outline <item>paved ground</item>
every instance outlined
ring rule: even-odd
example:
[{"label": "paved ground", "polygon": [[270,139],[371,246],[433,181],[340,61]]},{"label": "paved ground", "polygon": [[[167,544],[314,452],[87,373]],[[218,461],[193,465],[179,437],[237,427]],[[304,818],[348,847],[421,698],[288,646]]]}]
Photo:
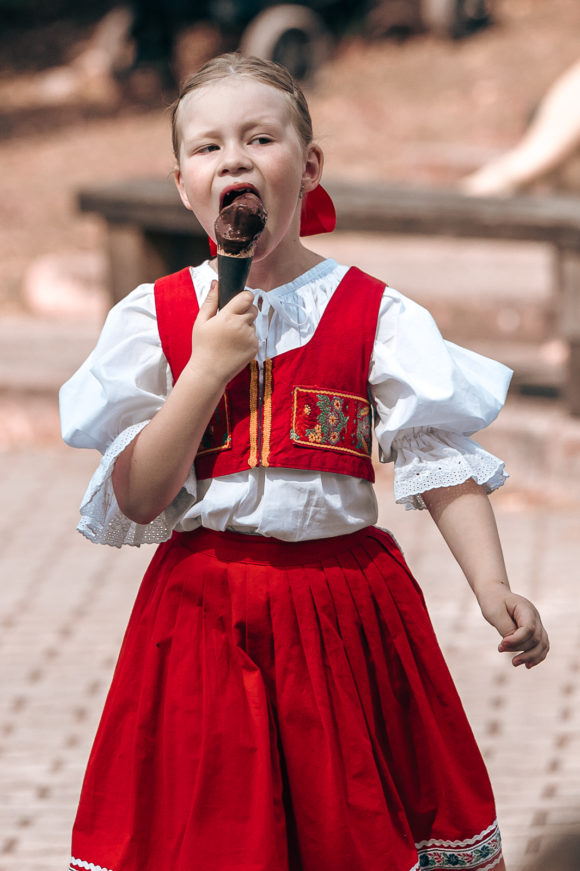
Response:
[{"label": "paved ground", "polygon": [[[0,699],[0,871],[51,871],[63,868],[68,857],[70,829],[83,770],[137,584],[151,553],[149,549],[119,551],[91,545],[74,532],[77,506],[97,456],[59,446],[53,388],[87,351],[97,326],[18,318],[0,320],[0,576],[0,637],[2,672]],[[505,457],[515,477],[494,499],[514,588],[537,601],[550,631],[553,646],[549,661],[531,672],[516,670],[497,652],[495,632],[483,622],[471,595],[426,513],[406,512],[391,503],[389,471],[382,468],[378,481],[383,524],[394,530],[424,588],[438,633],[494,780],[509,870],[520,871],[553,836],[572,824],[580,824],[580,638],[578,604],[580,422],[571,421],[557,402],[515,399],[481,441]]]}]

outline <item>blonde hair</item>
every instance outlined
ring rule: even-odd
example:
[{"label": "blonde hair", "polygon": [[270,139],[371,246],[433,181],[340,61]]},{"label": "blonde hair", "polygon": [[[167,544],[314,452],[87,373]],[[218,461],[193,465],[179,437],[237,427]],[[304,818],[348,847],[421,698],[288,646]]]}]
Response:
[{"label": "blonde hair", "polygon": [[306,99],[302,91],[287,69],[279,64],[256,57],[247,57],[235,52],[218,56],[209,61],[198,71],[192,75],[183,83],[178,96],[171,108],[172,141],[175,158],[179,162],[180,135],[178,114],[182,101],[188,94],[207,85],[235,75],[248,77],[273,87],[285,94],[292,112],[295,128],[304,147],[308,146],[313,140],[312,122]]}]

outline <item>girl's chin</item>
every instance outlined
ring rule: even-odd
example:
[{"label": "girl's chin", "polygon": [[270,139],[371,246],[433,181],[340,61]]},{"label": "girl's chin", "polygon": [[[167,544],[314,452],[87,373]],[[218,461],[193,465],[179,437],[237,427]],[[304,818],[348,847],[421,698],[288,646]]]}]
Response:
[{"label": "girl's chin", "polygon": [[260,262],[268,258],[273,252],[276,246],[272,244],[272,240],[268,238],[264,238],[263,235],[257,241],[253,258],[253,262]]}]

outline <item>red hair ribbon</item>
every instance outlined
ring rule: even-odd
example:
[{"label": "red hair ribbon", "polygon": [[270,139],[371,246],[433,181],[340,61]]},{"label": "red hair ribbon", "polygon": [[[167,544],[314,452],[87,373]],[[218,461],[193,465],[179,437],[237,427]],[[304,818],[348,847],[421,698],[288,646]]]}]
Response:
[{"label": "red hair ribbon", "polygon": [[336,225],[336,215],[333,202],[329,194],[322,185],[318,185],[315,189],[307,193],[303,200],[301,215],[300,236],[308,236],[332,232]]},{"label": "red hair ribbon", "polygon": [[[336,214],[332,199],[322,185],[318,185],[314,190],[308,192],[304,197],[302,203],[300,230],[300,236],[309,236],[332,232],[336,225]],[[213,239],[208,237],[211,257],[215,257],[217,253],[217,246]]]}]

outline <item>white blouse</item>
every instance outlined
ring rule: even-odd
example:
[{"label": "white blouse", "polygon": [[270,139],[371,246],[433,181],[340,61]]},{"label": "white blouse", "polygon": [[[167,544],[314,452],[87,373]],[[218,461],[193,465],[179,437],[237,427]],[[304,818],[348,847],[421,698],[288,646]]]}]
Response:
[{"label": "white blouse", "polygon": [[[83,499],[79,530],[92,541],[116,546],[166,541],[174,530],[184,531],[200,527],[270,536],[290,541],[331,537],[352,532],[377,522],[377,505],[372,483],[346,475],[300,470],[259,467],[214,479],[197,481],[193,467],[179,494],[160,516],[147,525],[135,524],[119,511],[110,478],[115,459],[159,410],[172,387],[172,377],[161,346],[156,320],[153,284],[140,285],[110,311],[95,350],[59,392],[63,438],[71,446],[97,449],[104,455]],[[512,372],[501,364],[445,341],[428,311],[388,286],[383,293],[369,373],[369,388],[378,412],[375,427],[381,461],[395,461],[395,500],[409,508],[425,507],[420,494],[434,488],[458,484],[472,478],[490,492],[505,482],[504,464],[467,436],[488,425],[502,408]],[[258,361],[306,344],[313,335],[331,297],[348,269],[329,258],[293,281],[268,292],[253,290],[260,311],[255,325],[259,341]],[[201,305],[216,274],[208,261],[190,270]]]}]

